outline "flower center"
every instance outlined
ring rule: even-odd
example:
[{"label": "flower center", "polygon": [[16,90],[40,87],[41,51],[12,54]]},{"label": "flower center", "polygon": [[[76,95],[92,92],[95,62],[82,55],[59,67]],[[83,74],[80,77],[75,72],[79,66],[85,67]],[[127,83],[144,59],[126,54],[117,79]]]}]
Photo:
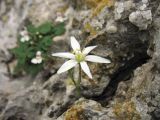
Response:
[{"label": "flower center", "polygon": [[81,62],[85,60],[85,55],[80,52],[82,51],[76,51],[75,53],[75,57],[76,61],[80,63]]}]

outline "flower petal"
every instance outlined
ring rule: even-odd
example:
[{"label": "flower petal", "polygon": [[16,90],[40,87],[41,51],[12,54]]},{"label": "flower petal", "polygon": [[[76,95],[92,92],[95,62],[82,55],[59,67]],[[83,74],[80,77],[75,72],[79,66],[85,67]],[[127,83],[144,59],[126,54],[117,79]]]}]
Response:
[{"label": "flower petal", "polygon": [[38,58],[36,59],[38,64],[42,63],[42,58]]},{"label": "flower petal", "polygon": [[28,36],[24,36],[25,40],[28,41],[30,40],[30,37]]},{"label": "flower petal", "polygon": [[77,61],[73,60],[68,60],[70,61],[65,62],[60,68],[57,72],[59,74],[64,72],[74,67],[75,65],[76,67]]},{"label": "flower petal", "polygon": [[41,51],[37,51],[36,54],[36,56],[41,56]]},{"label": "flower petal", "polygon": [[38,63],[36,58],[33,58],[31,61],[31,63],[36,64]]},{"label": "flower petal", "polygon": [[82,61],[84,62],[80,62],[81,67],[82,69],[89,77],[90,78],[92,79],[92,75],[88,66],[86,62]]},{"label": "flower petal", "polygon": [[85,49],[81,52],[86,55],[98,46],[89,46],[85,48],[83,48]]},{"label": "flower petal", "polygon": [[75,37],[71,36],[71,46],[74,51],[76,50],[80,50],[80,45],[78,41],[77,41]]},{"label": "flower petal", "polygon": [[86,56],[85,60],[87,61],[101,63],[110,63],[112,62],[108,59],[103,58],[98,56],[93,55],[89,55],[87,56]]},{"label": "flower petal", "polygon": [[74,59],[75,57],[75,55],[71,53],[67,52],[62,52],[64,53],[53,53],[52,56],[60,57],[65,58]]},{"label": "flower petal", "polygon": [[21,42],[25,42],[25,38],[23,36],[20,40]]}]

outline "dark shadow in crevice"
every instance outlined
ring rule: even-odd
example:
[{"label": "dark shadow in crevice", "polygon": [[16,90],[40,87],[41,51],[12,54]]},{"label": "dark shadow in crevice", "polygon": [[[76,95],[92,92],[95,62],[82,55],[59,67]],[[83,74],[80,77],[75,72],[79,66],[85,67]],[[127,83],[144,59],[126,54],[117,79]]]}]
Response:
[{"label": "dark shadow in crevice", "polygon": [[117,89],[118,85],[121,81],[125,81],[130,79],[132,77],[133,73],[133,72],[137,67],[141,66],[146,63],[150,58],[151,60],[151,57],[147,55],[147,51],[146,53],[135,53],[135,56],[131,59],[128,61],[126,61],[124,66],[119,68],[112,76],[109,77],[111,77],[111,81],[107,87],[105,89],[101,95],[93,98],[92,99],[97,101],[101,103],[102,105],[106,105],[108,104],[108,100],[109,102],[113,97],[114,96]]}]

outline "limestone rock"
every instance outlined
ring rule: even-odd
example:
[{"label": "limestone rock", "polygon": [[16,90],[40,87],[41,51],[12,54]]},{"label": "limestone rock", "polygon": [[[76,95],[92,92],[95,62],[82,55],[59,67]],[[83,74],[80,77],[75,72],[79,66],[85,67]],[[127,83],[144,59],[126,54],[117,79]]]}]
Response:
[{"label": "limestone rock", "polygon": [[[2,80],[4,84],[0,84],[0,88],[3,88],[3,94],[0,93],[0,120],[58,120],[80,120],[84,119],[99,120],[153,120],[159,119],[160,103],[160,54],[160,34],[159,30],[160,10],[159,0],[119,0],[114,2],[109,6],[106,1],[113,1],[111,0],[99,0],[102,1],[96,4],[98,0],[84,0],[88,2],[86,3],[82,1],[72,0],[67,1],[67,5],[63,0],[46,0],[45,2],[41,0],[24,0],[13,2],[9,0],[0,1],[0,15],[2,18],[0,21],[1,30],[0,39],[2,43],[0,47],[4,52],[0,52],[0,83]],[[61,12],[68,17],[67,26],[67,36],[66,34],[62,37],[63,41],[60,40],[54,41],[53,52],[61,52],[69,49],[69,41],[68,36],[73,35],[81,40],[82,46],[97,45],[98,47],[90,53],[101,56],[111,60],[111,64],[96,64],[88,63],[90,67],[94,79],[90,80],[84,73],[81,85],[82,95],[89,99],[81,99],[75,102],[77,100],[75,87],[65,84],[68,78],[66,74],[55,75],[57,70],[63,62],[58,58],[53,62],[52,75],[48,80],[38,81],[34,80],[24,85],[24,82],[16,81],[10,82],[8,77],[7,62],[10,58],[6,53],[7,49],[16,43],[16,35],[23,25],[24,19],[28,19],[37,25],[46,20],[54,20],[57,12]],[[92,3],[92,5],[85,5],[88,3]],[[80,3],[80,8],[77,7]],[[66,10],[70,11],[67,14]],[[25,78],[26,82],[29,79]],[[7,87],[4,86],[5,82]],[[99,104],[102,103],[103,107]],[[49,67],[47,65],[45,69]]]},{"label": "limestone rock", "polygon": [[136,11],[131,13],[129,17],[129,21],[138,27],[139,27],[140,30],[144,30],[147,29],[148,25],[150,25],[152,21],[152,15],[151,10],[147,10],[145,11]]},{"label": "limestone rock", "polygon": [[89,81],[84,79],[81,84],[82,86],[82,94],[87,97],[94,97],[98,96],[102,94],[105,88],[106,88],[110,81],[109,77],[105,76],[106,77],[102,77],[98,82],[98,80],[94,81],[92,79],[89,83]]},{"label": "limestone rock", "polygon": [[23,91],[13,96],[10,96],[10,101],[9,99],[8,103],[2,113],[0,117],[1,117],[1,120],[16,119],[22,119],[26,120],[30,119],[31,120],[38,119],[38,113],[39,115],[41,111],[41,107],[43,107],[43,105],[44,101],[43,96],[39,96],[38,93],[39,95],[38,89],[34,87],[35,88],[31,88],[26,91]]},{"label": "limestone rock", "polygon": [[6,105],[8,102],[7,94],[4,94],[3,91],[0,91],[0,115],[1,113],[4,109],[5,109]]},{"label": "limestone rock", "polygon": [[[74,91],[72,92],[67,93],[69,92],[67,92],[66,87],[65,81],[67,80],[67,76],[65,75],[56,75],[52,76],[43,86],[43,89],[47,90],[52,97],[51,96],[50,101],[52,101],[50,105],[45,114],[49,117],[52,118],[56,119],[56,118],[62,114],[63,114],[64,111],[67,110],[68,106],[69,106],[77,99],[76,95]],[[51,100],[55,99],[54,100],[54,101]]]},{"label": "limestone rock", "polygon": [[74,103],[75,104],[70,107],[72,108],[70,108],[61,116],[56,120],[73,120],[71,119],[78,120],[86,119],[95,120],[110,120],[108,116],[107,115],[108,112],[107,109],[103,108],[100,104],[95,101],[91,100],[89,100],[81,98],[82,99],[80,99]]}]

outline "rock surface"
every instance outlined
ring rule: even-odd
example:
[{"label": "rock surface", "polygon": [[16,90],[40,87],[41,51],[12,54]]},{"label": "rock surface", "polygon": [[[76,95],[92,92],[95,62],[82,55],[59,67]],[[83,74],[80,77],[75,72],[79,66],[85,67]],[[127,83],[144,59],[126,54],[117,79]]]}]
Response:
[{"label": "rock surface", "polygon": [[[92,120],[160,120],[160,4],[159,0],[115,0],[114,2],[110,0],[78,0],[80,1],[72,0],[67,1],[59,0],[46,0],[45,2],[41,0],[18,0],[14,1],[8,0],[2,0],[0,3],[0,42],[1,40],[0,49],[0,119],[3,120],[83,120],[87,119]],[[41,77],[33,79],[27,76],[13,79],[8,68],[10,67],[12,59],[12,55],[8,50],[16,45],[16,38],[19,31],[23,25],[27,24],[27,20],[32,21],[36,26],[47,20],[54,21],[58,12],[67,17],[66,23],[66,33],[58,38],[54,39],[53,52],[69,50],[69,36],[74,35],[83,46],[98,45],[98,47],[90,54],[95,54],[112,60],[111,64],[95,64],[89,63],[94,80],[87,79],[89,78],[83,74],[83,80],[81,84],[81,91],[84,98],[77,97],[75,88],[72,83],[68,83],[69,79],[66,74],[59,75],[55,74],[57,70],[61,65],[63,61],[59,59],[56,59],[53,64],[51,73],[54,74],[47,80],[41,80]]]},{"label": "rock surface", "polygon": [[103,108],[100,104],[95,101],[91,100],[89,100],[81,98],[80,100],[79,98],[79,100],[75,102],[75,104],[71,106],[71,108],[66,111],[62,116],[57,119],[58,120],[81,120],[85,119],[94,120],[105,120],[110,118],[107,115],[108,112],[106,108]]},{"label": "rock surface", "polygon": [[152,15],[151,10],[147,10],[145,11],[140,11],[132,12],[129,17],[129,21],[138,27],[139,27],[140,30],[144,30],[147,29],[148,25],[150,25],[152,21]]}]

